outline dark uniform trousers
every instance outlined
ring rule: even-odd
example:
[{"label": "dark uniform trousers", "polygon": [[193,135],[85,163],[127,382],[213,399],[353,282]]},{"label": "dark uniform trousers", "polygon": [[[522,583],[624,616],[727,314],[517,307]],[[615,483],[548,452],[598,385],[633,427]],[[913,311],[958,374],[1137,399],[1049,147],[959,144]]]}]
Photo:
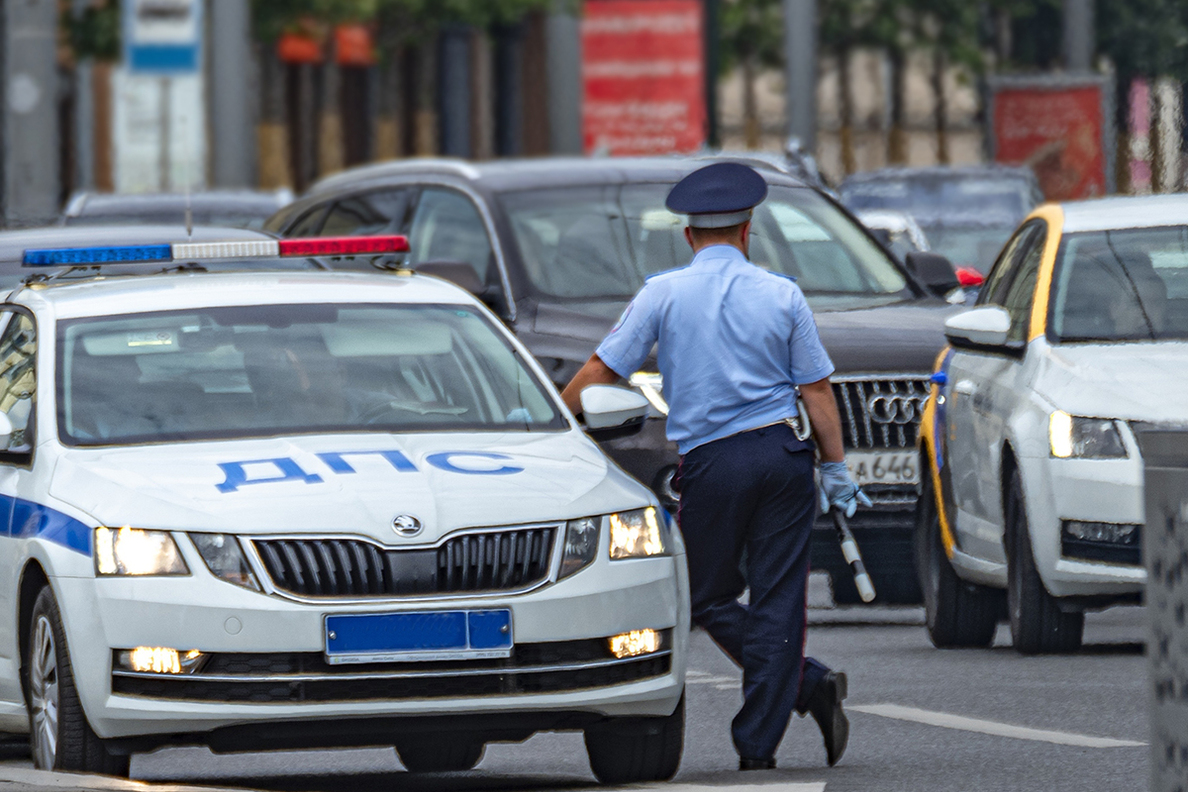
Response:
[{"label": "dark uniform trousers", "polygon": [[[733,741],[740,756],[760,759],[774,756],[793,711],[807,712],[807,698],[829,669],[811,658],[804,658],[810,535],[818,508],[813,476],[814,458],[811,444],[797,439],[790,427],[780,424],[723,438],[694,448],[682,458],[679,471],[680,503],[677,519],[687,550],[693,620],[743,669],[743,705],[732,724]],[[739,568],[744,547],[747,553],[746,579]],[[738,599],[749,585],[749,605],[739,604]]]}]

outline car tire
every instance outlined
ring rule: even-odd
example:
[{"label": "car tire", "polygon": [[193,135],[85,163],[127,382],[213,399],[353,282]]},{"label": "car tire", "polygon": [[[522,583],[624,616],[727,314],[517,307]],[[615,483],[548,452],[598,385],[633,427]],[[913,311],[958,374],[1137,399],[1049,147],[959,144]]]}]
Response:
[{"label": "car tire", "polygon": [[1002,595],[1000,591],[967,582],[958,577],[944,549],[934,487],[931,479],[925,475],[917,511],[915,548],[918,577],[924,600],[927,632],[936,648],[989,647],[993,642],[999,619]]},{"label": "car tire", "polygon": [[396,743],[395,748],[402,763],[410,773],[433,773],[467,771],[474,768],[482,758],[485,747],[485,743],[459,735],[442,734],[432,738],[419,738],[402,740]]},{"label": "car tire", "polygon": [[131,756],[113,753],[106,741],[98,737],[89,725],[79,698],[59,609],[51,589],[47,585],[39,593],[34,603],[24,647],[23,674],[27,706],[30,716],[30,745],[35,767],[39,769],[91,773],[122,777],[129,776]]},{"label": "car tire", "polygon": [[615,718],[587,728],[584,735],[591,769],[601,784],[616,785],[631,783],[667,781],[675,775],[679,767],[682,755],[685,724],[685,699],[683,694],[673,714],[667,717]]},{"label": "car tire", "polygon": [[1008,608],[1013,644],[1018,652],[1025,655],[1075,652],[1081,647],[1084,623],[1084,611],[1062,611],[1057,599],[1049,594],[1036,568],[1028,525],[1020,471],[1016,469],[1012,472],[1006,499],[1006,530],[1010,532],[1011,550],[1008,556]]}]

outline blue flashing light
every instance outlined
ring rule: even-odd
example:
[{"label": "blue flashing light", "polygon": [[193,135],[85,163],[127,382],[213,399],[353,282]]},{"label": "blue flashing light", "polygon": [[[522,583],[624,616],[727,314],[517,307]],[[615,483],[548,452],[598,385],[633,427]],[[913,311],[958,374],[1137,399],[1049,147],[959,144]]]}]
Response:
[{"label": "blue flashing light", "polygon": [[172,261],[172,245],[142,245],[136,246],[29,250],[24,253],[23,265],[29,267],[42,267],[118,263],[165,262]]}]

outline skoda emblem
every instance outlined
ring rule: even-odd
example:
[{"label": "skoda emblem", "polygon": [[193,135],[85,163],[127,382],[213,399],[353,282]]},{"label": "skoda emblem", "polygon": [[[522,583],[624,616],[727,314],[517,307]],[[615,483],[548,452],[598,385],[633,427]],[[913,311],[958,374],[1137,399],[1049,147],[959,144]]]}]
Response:
[{"label": "skoda emblem", "polygon": [[419,535],[423,529],[423,523],[416,517],[411,515],[403,514],[396,517],[392,523],[394,531],[401,537],[410,538]]}]

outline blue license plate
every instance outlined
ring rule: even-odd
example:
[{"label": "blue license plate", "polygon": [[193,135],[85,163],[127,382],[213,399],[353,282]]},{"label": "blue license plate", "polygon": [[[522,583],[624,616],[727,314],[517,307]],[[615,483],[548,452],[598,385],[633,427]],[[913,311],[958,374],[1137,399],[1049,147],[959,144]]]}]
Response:
[{"label": "blue license plate", "polygon": [[507,609],[376,614],[355,614],[329,615],[325,617],[325,641],[327,661],[332,664],[505,658],[510,656],[512,647],[511,611]]}]

